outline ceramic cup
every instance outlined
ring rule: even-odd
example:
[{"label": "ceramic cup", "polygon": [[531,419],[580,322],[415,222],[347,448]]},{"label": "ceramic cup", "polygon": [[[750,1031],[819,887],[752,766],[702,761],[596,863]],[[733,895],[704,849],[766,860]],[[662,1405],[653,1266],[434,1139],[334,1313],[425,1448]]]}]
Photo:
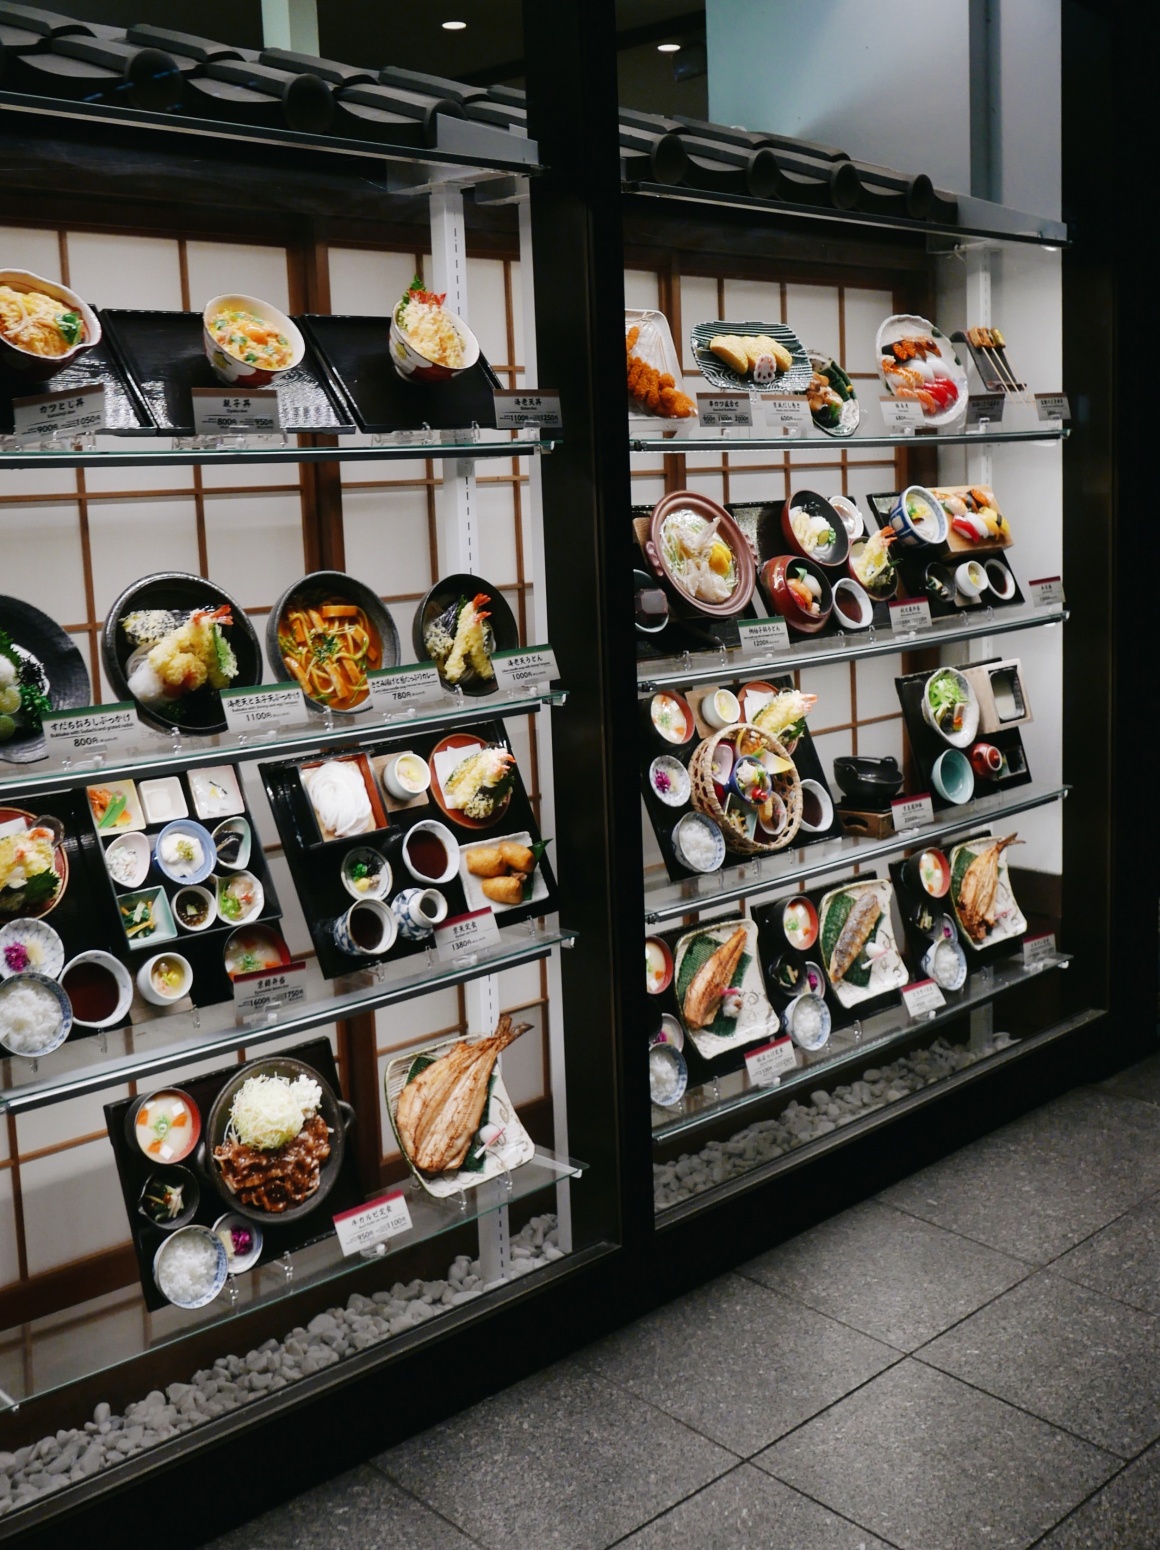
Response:
[{"label": "ceramic cup", "polygon": [[979,777],[986,779],[995,779],[1003,767],[1003,756],[1000,750],[993,745],[981,741],[974,744],[969,751],[969,757],[972,768]]},{"label": "ceramic cup", "polygon": [[332,930],[335,942],[341,950],[355,957],[368,957],[380,955],[388,951],[394,942],[397,930],[396,919],[391,910],[382,901],[371,898],[358,901],[333,921]]},{"label": "ceramic cup", "polygon": [[[439,885],[447,882],[457,875],[459,864],[459,848],[455,837],[447,827],[437,821],[424,819],[414,825],[408,830],[403,842],[403,859],[408,871],[415,880],[422,885]],[[441,843],[445,856],[444,865],[437,875],[425,872],[413,861],[413,852],[419,841],[419,835],[432,835]]]},{"label": "ceramic cup", "polygon": [[447,901],[443,894],[432,888],[423,889],[412,887],[401,891],[391,902],[391,908],[396,922],[399,935],[407,940],[416,941],[430,935],[436,926],[446,918],[448,911]]}]

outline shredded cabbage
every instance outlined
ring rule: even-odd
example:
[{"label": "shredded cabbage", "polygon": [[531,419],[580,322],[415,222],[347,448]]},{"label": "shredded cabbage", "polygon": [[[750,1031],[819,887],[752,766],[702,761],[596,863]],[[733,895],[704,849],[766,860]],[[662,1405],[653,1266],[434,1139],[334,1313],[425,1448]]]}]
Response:
[{"label": "shredded cabbage", "polygon": [[300,1076],[292,1082],[283,1077],[258,1075],[246,1080],[235,1097],[231,1108],[230,1127],[242,1143],[264,1150],[276,1150],[286,1145],[300,1133],[307,1118],[319,1109],[321,1101],[321,1085],[307,1076]]}]

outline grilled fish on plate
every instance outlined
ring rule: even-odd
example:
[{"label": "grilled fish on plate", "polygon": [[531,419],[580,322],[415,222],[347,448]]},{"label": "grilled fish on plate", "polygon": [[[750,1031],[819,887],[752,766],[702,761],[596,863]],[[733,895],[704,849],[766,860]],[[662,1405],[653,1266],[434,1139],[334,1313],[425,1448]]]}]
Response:
[{"label": "grilled fish on plate", "polygon": [[398,1098],[395,1121],[402,1147],[410,1162],[423,1172],[438,1173],[461,1168],[482,1121],[492,1072],[500,1052],[533,1025],[529,1023],[513,1024],[509,1014],[503,1014],[494,1034],[474,1042],[459,1041],[405,1085]]}]

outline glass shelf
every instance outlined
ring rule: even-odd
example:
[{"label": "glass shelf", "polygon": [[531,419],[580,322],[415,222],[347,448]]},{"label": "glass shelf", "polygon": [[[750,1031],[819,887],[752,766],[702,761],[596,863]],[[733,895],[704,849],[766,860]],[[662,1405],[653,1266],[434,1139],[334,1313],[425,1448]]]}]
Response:
[{"label": "glass shelf", "polygon": [[70,1039],[58,1050],[37,1060],[11,1056],[0,1061],[0,1113],[21,1113],[153,1075],[187,1062],[260,1045],[342,1019],[383,1008],[545,957],[554,947],[571,947],[576,935],[557,924],[545,926],[532,922],[500,929],[501,945],[459,962],[441,963],[430,948],[426,954],[377,965],[339,981],[326,981],[313,960],[305,967],[305,1000],[283,1010],[270,1009],[264,1017],[238,1022],[232,1001],[157,1018],[124,1030]]},{"label": "glass shelf", "polygon": [[870,630],[824,637],[792,639],[789,649],[773,654],[744,654],[738,649],[722,649],[719,655],[699,653],[638,663],[638,693],[645,695],[666,687],[710,683],[724,675],[759,675],[767,672],[780,673],[830,664],[941,646],[1033,628],[1052,626],[1066,622],[1070,615],[1067,607],[1042,607],[1028,603],[996,610],[992,608],[937,620],[927,629],[895,633],[888,630]]},{"label": "glass shelf", "polygon": [[168,739],[142,724],[140,748],[83,761],[46,759],[30,764],[6,763],[0,756],[0,795],[81,787],[97,779],[108,780],[218,764],[238,759],[317,751],[338,744],[353,746],[379,742],[418,730],[538,711],[542,707],[566,704],[568,691],[544,686],[534,690],[476,698],[446,695],[442,704],[377,719],[367,715],[312,715],[267,737],[256,734],[226,734]]},{"label": "glass shelf", "polygon": [[646,922],[655,924],[746,899],[752,899],[788,885],[831,872],[835,873],[998,820],[1005,820],[1019,814],[1066,798],[1070,786],[1054,786],[1032,782],[1009,793],[998,794],[937,812],[932,821],[880,839],[847,835],[753,859],[742,866],[673,883],[666,878],[646,882]]},{"label": "glass shelf", "polygon": [[846,226],[876,227],[922,235],[1001,242],[1019,242],[1055,248],[1071,245],[1067,223],[1033,215],[958,193],[958,218],[954,224],[918,219],[899,214],[836,210],[826,206],[767,200],[746,195],[640,181],[624,182],[623,192],[673,202],[734,208],[748,213],[821,221]]},{"label": "glass shelf", "polygon": [[65,448],[36,449],[0,447],[0,469],[61,468],[126,468],[254,464],[353,463],[432,458],[480,459],[528,456],[551,452],[556,440],[518,439],[504,441],[474,440],[467,434],[454,439],[395,442],[379,446],[296,446],[279,443],[266,446],[198,447],[172,442],[167,448],[155,447],[144,437],[128,437],[123,447],[77,451]]},{"label": "glass shelf", "polygon": [[999,428],[911,435],[859,434],[848,437],[833,437],[822,434],[803,436],[770,436],[751,434],[744,429],[724,429],[714,434],[674,434],[656,437],[630,437],[630,451],[634,453],[671,454],[687,452],[766,450],[793,452],[824,449],[831,454],[857,449],[884,449],[984,445],[1003,443],[1059,443],[1070,435],[1070,427],[1052,423],[1036,429],[1004,430]]},{"label": "glass shelf", "polygon": [[746,1067],[687,1090],[679,1105],[668,1108],[652,1106],[652,1135],[655,1143],[667,1142],[790,1090],[798,1090],[843,1068],[880,1054],[889,1046],[923,1029],[936,1027],[1049,970],[1068,968],[1070,955],[1059,953],[1026,967],[1020,957],[1002,961],[971,973],[960,992],[945,992],[946,1007],[914,1019],[900,1006],[890,1007],[848,1027],[835,1031],[826,1046],[813,1054],[797,1051],[806,1061],[797,1071],[783,1076],[778,1085],[751,1086]]},{"label": "glass shelf", "polygon": [[[372,1264],[384,1267],[379,1285],[392,1285],[392,1256],[539,1194],[549,1195],[564,1178],[579,1179],[588,1165],[538,1146],[534,1157],[519,1168],[456,1197],[437,1201],[413,1180],[402,1187],[412,1222],[411,1230],[391,1239],[384,1255],[344,1257],[335,1235],[293,1253],[288,1264],[279,1259],[229,1280],[220,1297],[204,1309],[189,1313],[170,1306],[145,1316],[140,1294],[111,1294],[22,1325],[23,1344],[0,1359],[0,1389],[15,1406],[211,1330],[237,1315],[255,1311],[333,1283],[336,1302],[347,1295],[340,1283],[362,1273],[362,1281],[349,1289],[368,1294],[374,1286],[366,1278]],[[554,1196],[545,1201],[545,1209],[553,1209]]]}]

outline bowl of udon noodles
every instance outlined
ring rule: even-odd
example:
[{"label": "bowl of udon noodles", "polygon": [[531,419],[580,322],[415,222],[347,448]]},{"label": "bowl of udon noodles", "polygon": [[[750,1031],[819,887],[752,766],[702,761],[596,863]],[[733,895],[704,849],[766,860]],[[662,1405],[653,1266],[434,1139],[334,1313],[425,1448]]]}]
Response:
[{"label": "bowl of udon noodles", "polygon": [[81,297],[65,286],[22,269],[0,270],[0,365],[37,379],[46,379],[101,340],[102,329],[96,314]]},{"label": "bowl of udon noodles", "polygon": [[227,294],[214,297],[203,310],[203,343],[206,356],[219,380],[226,385],[240,390],[255,389],[270,385],[301,363],[305,352],[305,341],[297,326],[280,310],[257,298],[238,294]]}]

